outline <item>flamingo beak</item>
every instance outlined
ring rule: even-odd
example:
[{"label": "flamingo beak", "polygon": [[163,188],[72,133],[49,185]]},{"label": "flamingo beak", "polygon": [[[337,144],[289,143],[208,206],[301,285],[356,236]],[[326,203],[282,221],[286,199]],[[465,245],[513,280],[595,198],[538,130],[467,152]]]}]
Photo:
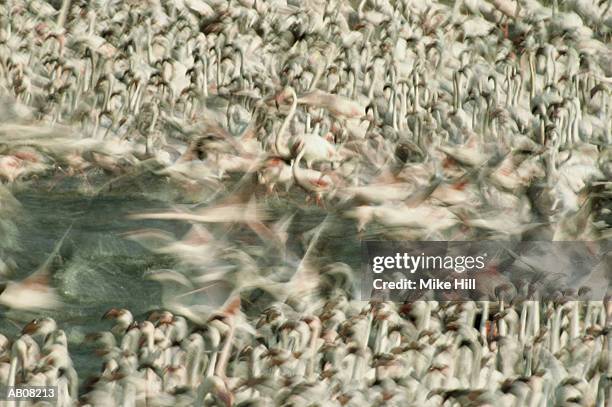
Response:
[{"label": "flamingo beak", "polygon": [[105,313],[102,317],[103,320],[113,319],[119,316],[119,310],[115,308],[111,308],[110,310]]},{"label": "flamingo beak", "polygon": [[25,325],[21,333],[31,335],[37,331],[37,325],[36,320],[34,320]]}]

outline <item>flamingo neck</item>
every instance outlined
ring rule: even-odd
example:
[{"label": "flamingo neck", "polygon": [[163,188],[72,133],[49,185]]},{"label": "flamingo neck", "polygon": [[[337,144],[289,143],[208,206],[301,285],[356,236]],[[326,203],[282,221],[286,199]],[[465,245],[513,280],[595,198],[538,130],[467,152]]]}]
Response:
[{"label": "flamingo neck", "polygon": [[226,369],[230,354],[233,343],[233,339],[235,332],[235,322],[232,317],[232,319],[230,322],[230,327],[222,349],[219,358],[218,363],[215,370],[215,375],[222,378],[226,378]]},{"label": "flamingo neck", "polygon": [[291,154],[282,147],[281,142],[282,137],[295,113],[297,106],[298,99],[296,94],[293,88],[289,88],[291,95],[293,101],[290,110],[280,128],[277,134],[275,142],[275,147],[279,155],[283,157],[287,157]]},{"label": "flamingo neck", "polygon": [[359,5],[357,10],[358,14],[359,20],[363,20],[364,16],[364,14],[363,10],[367,1],[368,0],[362,0]]},{"label": "flamingo neck", "polygon": [[298,185],[307,191],[312,191],[312,189],[305,178],[302,175],[300,169],[300,162],[305,152],[305,148],[303,146],[295,160],[292,164],[292,173],[295,180]]}]

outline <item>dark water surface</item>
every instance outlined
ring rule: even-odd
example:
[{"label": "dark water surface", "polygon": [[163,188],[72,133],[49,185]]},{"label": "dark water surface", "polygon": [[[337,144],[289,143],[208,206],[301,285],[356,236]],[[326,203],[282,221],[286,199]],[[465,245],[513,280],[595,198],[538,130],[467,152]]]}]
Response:
[{"label": "dark water surface", "polygon": [[[19,243],[22,249],[12,256],[18,266],[18,278],[23,278],[43,264],[67,230],[71,228],[60,250],[60,256],[52,263],[53,283],[58,290],[65,305],[61,310],[49,313],[67,333],[73,359],[80,373],[90,374],[100,367],[90,358],[91,350],[82,342],[85,334],[109,327],[100,321],[102,315],[111,307],[129,308],[136,316],[159,306],[161,288],[157,282],[146,280],[143,276],[147,270],[171,266],[173,259],[153,254],[136,243],[122,238],[122,233],[145,227],[161,228],[180,236],[189,226],[179,222],[146,220],[129,220],[126,215],[146,210],[167,208],[167,204],[138,195],[119,196],[115,195],[90,197],[72,193],[59,193],[33,189],[14,194],[22,206],[22,217],[16,220],[19,231]],[[40,316],[33,314],[18,314],[8,311],[0,320],[2,332],[12,334],[17,332],[17,325],[22,325],[24,320]]]},{"label": "dark water surface", "polygon": [[[159,228],[180,237],[190,228],[188,223],[175,221],[133,220],[128,218],[129,214],[169,209],[172,204],[152,197],[139,191],[111,191],[92,196],[64,188],[49,191],[46,185],[37,187],[30,185],[27,189],[12,191],[22,206],[21,216],[14,220],[19,230],[20,250],[11,254],[18,266],[18,279],[24,278],[45,262],[62,236],[71,228],[53,265],[53,283],[60,294],[65,305],[61,310],[45,313],[54,318],[67,335],[72,357],[81,381],[100,370],[100,361],[93,354],[93,348],[84,341],[85,334],[111,328],[109,321],[101,321],[101,316],[111,307],[128,308],[140,321],[148,311],[161,307],[162,289],[159,283],[145,279],[144,275],[148,270],[172,267],[176,259],[152,253],[138,244],[123,238],[123,233],[143,228]],[[352,223],[332,215],[319,245],[320,257],[323,264],[342,260],[358,270],[360,258],[360,246]],[[303,255],[302,233],[320,225],[330,208],[325,209],[276,200],[271,206],[272,218],[280,218],[287,213],[293,213],[294,217],[289,230],[288,247],[298,256]],[[17,313],[4,309],[0,318],[0,331],[11,338],[29,320],[44,314]]]}]

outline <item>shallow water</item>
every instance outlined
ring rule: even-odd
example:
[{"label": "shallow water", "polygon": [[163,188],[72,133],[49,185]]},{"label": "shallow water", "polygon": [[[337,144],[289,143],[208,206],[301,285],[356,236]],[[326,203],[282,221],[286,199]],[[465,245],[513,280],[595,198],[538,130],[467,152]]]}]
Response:
[{"label": "shallow water", "polygon": [[[21,250],[12,256],[18,266],[18,278],[23,278],[38,268],[47,258],[69,227],[70,231],[60,250],[60,254],[53,264],[53,281],[66,305],[59,311],[49,313],[67,333],[78,371],[90,373],[100,367],[87,357],[91,350],[81,344],[84,334],[102,329],[107,325],[100,322],[102,314],[111,307],[126,307],[138,315],[157,306],[161,288],[157,282],[144,279],[142,274],[148,269],[168,266],[173,260],[149,252],[136,243],[122,239],[121,234],[130,230],[145,227],[155,227],[181,234],[186,226],[177,222],[137,221],[127,219],[125,215],[147,208],[162,208],[166,206],[161,202],[137,196],[106,196],[90,197],[77,194],[47,192],[33,189],[15,193],[22,206],[22,215],[16,222],[19,229],[19,243]],[[39,316],[34,314],[15,314],[11,310],[1,318],[2,332],[12,334],[17,330],[14,320],[22,326],[22,321]]]},{"label": "shallow water", "polygon": [[[173,267],[173,257],[152,253],[135,242],[122,238],[123,233],[143,228],[158,228],[180,237],[189,229],[189,223],[176,221],[140,220],[129,219],[128,214],[167,209],[178,202],[164,202],[135,188],[102,192],[95,197],[66,186],[48,191],[48,184],[42,183],[13,192],[21,205],[20,216],[14,220],[19,231],[18,244],[21,250],[9,252],[18,265],[16,279],[23,279],[45,262],[62,236],[70,229],[57,257],[52,264],[53,283],[59,292],[65,305],[61,310],[44,313],[53,317],[67,334],[73,359],[81,382],[100,369],[100,361],[93,354],[93,348],[83,341],[86,334],[111,328],[109,321],[101,321],[101,316],[111,307],[129,308],[136,317],[141,320],[148,311],[161,307],[162,289],[159,283],[144,278],[147,270]],[[360,259],[360,246],[353,223],[332,214],[318,247],[318,258],[324,263],[343,261],[358,271]],[[273,200],[269,205],[272,218],[278,218],[287,213],[295,213],[289,229],[288,249],[298,256],[303,255],[304,247],[301,234],[316,227],[325,219],[327,211],[320,208],[301,205],[301,197],[296,201],[280,199]],[[43,314],[18,313],[4,309],[0,318],[0,330],[7,335],[14,335],[24,323]]]}]

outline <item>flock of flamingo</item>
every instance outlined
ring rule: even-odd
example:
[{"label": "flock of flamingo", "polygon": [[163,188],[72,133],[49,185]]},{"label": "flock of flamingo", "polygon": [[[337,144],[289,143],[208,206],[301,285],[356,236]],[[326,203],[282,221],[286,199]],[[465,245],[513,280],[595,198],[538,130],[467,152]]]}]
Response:
[{"label": "flock of flamingo", "polygon": [[[81,1],[5,0],[0,12],[0,303],[6,312],[35,316],[17,336],[0,334],[0,385],[58,386],[58,401],[0,401],[1,405],[118,406],[612,406],[612,300],[582,301],[580,290],[562,292],[555,300],[541,301],[500,285],[483,294],[482,301],[444,302],[421,300],[403,304],[358,298],[358,271],[318,253],[337,218],[354,225],[355,238],[407,240],[502,240],[605,241],[612,238],[612,48],[612,1],[600,0],[458,0],[453,3],[430,0],[275,0]],[[175,260],[175,268],[145,271],[145,277],[163,286],[162,307],[139,319],[126,309],[114,308],[103,314],[108,330],[88,332],[83,339],[101,366],[96,377],[79,376],[69,349],[73,344],[60,320],[63,299],[51,273],[66,233],[46,262],[23,280],[16,279],[12,254],[19,244],[17,189],[46,188],[50,193],[67,180],[78,180],[78,193],[91,196],[128,187],[145,176],[151,190],[171,189],[173,210],[133,213],[132,218],[187,223],[190,231],[179,237],[160,229],[139,229],[122,236]],[[295,213],[287,205],[324,214],[324,221],[295,240],[291,230]]]}]

